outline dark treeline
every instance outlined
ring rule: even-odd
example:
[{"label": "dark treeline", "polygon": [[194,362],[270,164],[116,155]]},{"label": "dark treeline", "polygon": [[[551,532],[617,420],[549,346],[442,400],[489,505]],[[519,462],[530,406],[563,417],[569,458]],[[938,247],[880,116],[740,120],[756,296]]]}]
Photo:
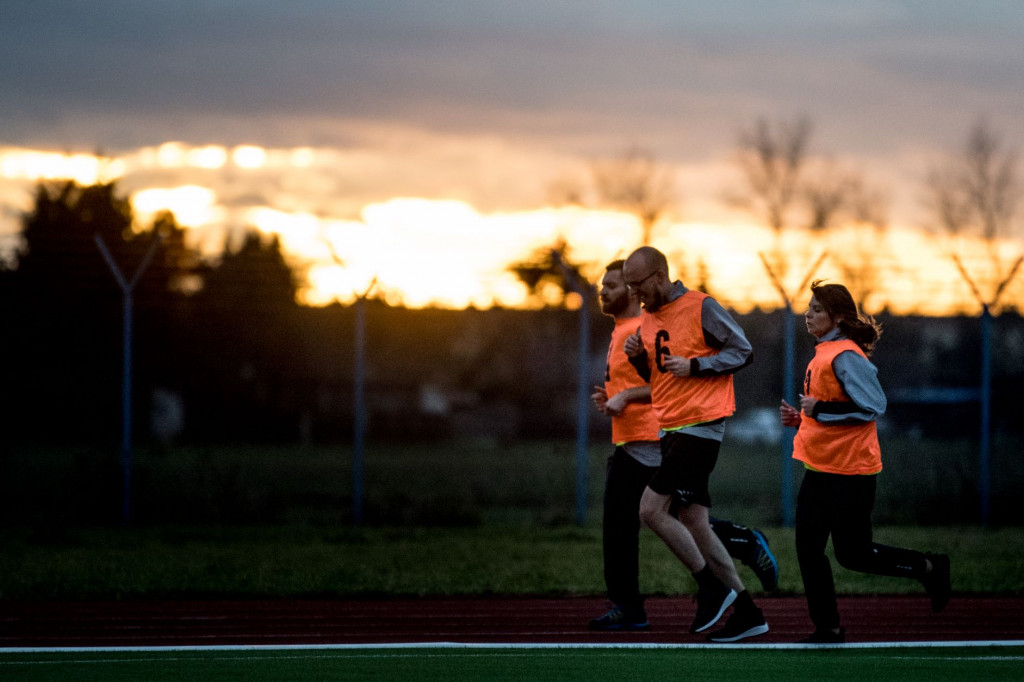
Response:
[{"label": "dark treeline", "polygon": [[[0,309],[5,367],[1,408],[5,438],[20,442],[84,442],[116,444],[120,438],[123,294],[96,241],[101,239],[128,282],[154,250],[133,291],[134,431],[139,441],[216,442],[331,442],[352,436],[355,307],[307,308],[296,303],[296,281],[276,242],[251,233],[212,263],[187,247],[183,231],[168,214],[136,232],[129,206],[112,185],[80,187],[69,182],[39,185],[34,206],[24,217],[23,244],[14,263],[0,274]],[[373,438],[418,438],[464,434],[502,439],[572,435],[575,425],[578,313],[556,308],[537,311],[398,309],[370,299],[366,305],[369,432]],[[889,417],[894,426],[944,436],[977,437],[977,408],[969,405],[941,406],[914,403],[915,388],[977,387],[981,353],[978,319],[894,317],[882,314],[885,332],[874,359],[893,402]],[[755,346],[755,363],[737,379],[738,409],[774,408],[782,394],[782,311],[748,313],[739,318]],[[1024,362],[1024,325],[1018,315],[1004,314],[994,321],[995,429],[1018,430]],[[610,321],[591,309],[590,384],[602,380]],[[801,369],[811,353],[811,339],[797,322],[797,366]],[[603,435],[608,425],[595,415],[591,422],[595,437]]]}]

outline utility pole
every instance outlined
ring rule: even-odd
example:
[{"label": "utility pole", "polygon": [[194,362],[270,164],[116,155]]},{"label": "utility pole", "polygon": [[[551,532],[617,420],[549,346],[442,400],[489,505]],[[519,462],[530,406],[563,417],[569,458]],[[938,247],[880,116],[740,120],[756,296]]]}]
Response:
[{"label": "utility pole", "polygon": [[366,355],[366,298],[377,282],[376,276],[365,291],[357,296],[355,304],[354,397],[353,452],[352,472],[353,480],[353,525],[360,526],[363,520],[365,443],[368,418],[365,397]]},{"label": "utility pole", "polygon": [[[760,251],[759,256],[771,281],[780,295],[784,306],[784,332],[783,399],[794,405],[800,404],[792,392],[795,384],[795,317],[792,298],[770,264],[764,253]],[[793,427],[784,427],[781,447],[782,470],[781,495],[784,527],[793,527],[795,523],[794,490],[792,471]],[[797,291],[804,291],[810,283],[812,277],[827,256],[827,252],[823,252],[808,271]]]},{"label": "utility pole", "polygon": [[[376,275],[362,293],[356,293],[354,332],[353,403],[352,503],[352,513],[353,525],[359,526],[363,523],[365,446],[368,417],[365,395],[366,369],[366,300],[369,294],[377,283]],[[331,242],[326,240],[336,266],[344,267],[344,263]]]},{"label": "utility pole", "polygon": [[981,347],[980,388],[979,392],[980,416],[978,488],[979,492],[979,518],[981,525],[988,526],[990,515],[991,483],[991,424],[992,402],[992,334],[993,318],[992,311],[1007,286],[1014,277],[1024,260],[1024,256],[1019,257],[1010,270],[1008,274],[998,285],[991,299],[986,300],[957,255],[951,254],[953,259],[961,275],[968,285],[982,309],[980,321]]},{"label": "utility pole", "polygon": [[581,296],[581,303],[579,311],[576,419],[576,519],[579,526],[585,525],[587,516],[587,480],[589,472],[589,387],[591,383],[588,373],[590,366],[590,310],[594,297],[594,287],[582,278],[577,271],[567,265],[557,250],[552,250],[552,261],[560,269],[570,288]]},{"label": "utility pole", "polygon": [[94,236],[95,242],[123,293],[123,353],[122,376],[122,428],[121,451],[122,481],[122,520],[125,524],[129,523],[131,515],[132,426],[132,365],[133,295],[134,289],[163,239],[157,234],[131,279],[127,280],[106,246],[101,236],[97,232]]}]

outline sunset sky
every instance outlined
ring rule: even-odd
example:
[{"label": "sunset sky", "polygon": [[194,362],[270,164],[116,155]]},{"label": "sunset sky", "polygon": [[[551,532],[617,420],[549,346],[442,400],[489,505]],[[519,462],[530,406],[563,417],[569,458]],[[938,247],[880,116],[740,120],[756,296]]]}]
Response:
[{"label": "sunset sky", "polygon": [[[810,155],[840,163],[889,195],[891,232],[878,243],[887,287],[871,302],[908,312],[974,311],[972,298],[947,254],[957,248],[979,281],[993,276],[976,244],[952,246],[927,235],[931,220],[922,206],[923,182],[930,169],[963,148],[972,126],[984,119],[1010,149],[1024,145],[1024,3],[1017,0],[946,1],[684,0],[487,2],[478,0],[294,0],[290,2],[206,0],[5,0],[0,32],[0,249],[10,254],[32,184],[43,177],[116,178],[142,219],[170,207],[204,248],[215,253],[227,235],[249,224],[281,235],[287,250],[308,275],[307,302],[349,300],[376,276],[381,296],[406,305],[518,305],[525,294],[505,267],[561,236],[596,279],[602,263],[636,246],[640,231],[628,214],[552,205],[552,188],[585,180],[594,161],[640,146],[673,171],[673,203],[653,242],[672,254],[686,277],[706,267],[716,294],[739,309],[778,300],[756,254],[770,244],[748,215],[723,200],[742,186],[735,159],[738,139],[760,117],[779,122],[806,116],[813,124]],[[842,232],[827,240],[789,234],[786,244],[794,255],[792,288],[821,251],[850,255],[864,238]],[[1022,230],[999,248],[1007,268],[1021,252]],[[818,274],[842,280],[839,260],[828,257]],[[1004,299],[1024,307],[1024,286],[1015,280]]]}]

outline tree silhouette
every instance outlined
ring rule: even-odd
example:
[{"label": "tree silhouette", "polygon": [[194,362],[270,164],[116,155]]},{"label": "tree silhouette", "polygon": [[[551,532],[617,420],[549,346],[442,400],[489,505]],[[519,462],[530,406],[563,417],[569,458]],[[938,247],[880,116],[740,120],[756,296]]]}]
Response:
[{"label": "tree silhouette", "polygon": [[525,285],[533,298],[547,306],[564,304],[567,296],[573,293],[584,295],[593,287],[582,273],[581,266],[574,263],[567,242],[560,239],[550,246],[537,249],[526,260],[511,264],[509,268]]},{"label": "tree silhouette", "polygon": [[740,149],[738,161],[749,190],[748,194],[731,197],[734,202],[751,210],[762,217],[767,225],[777,234],[793,223],[791,213],[799,196],[801,176],[805,163],[812,127],[807,117],[799,117],[793,121],[772,123],[763,118],[757,120],[752,130],[740,133]]},{"label": "tree silhouette", "polygon": [[[7,339],[9,354],[16,359],[4,392],[14,428],[21,436],[87,438],[117,433],[117,423],[121,349],[121,293],[95,243],[98,234],[124,269],[132,270],[152,244],[154,232],[137,233],[132,230],[133,220],[129,202],[118,194],[115,183],[82,186],[70,181],[40,183],[36,188],[33,207],[23,215],[21,239],[15,269],[5,274],[3,313],[10,330]],[[147,293],[146,313],[167,306],[167,280],[180,276],[174,267],[164,267],[139,284]],[[173,232],[170,226],[163,226],[164,232]]]},{"label": "tree silhouette", "polygon": [[[972,273],[955,250],[949,254],[982,310],[981,320],[980,415],[979,471],[978,478],[981,523],[987,524],[989,515],[991,424],[993,408],[992,367],[993,310],[998,311],[1002,295],[1024,261],[1024,255],[1018,255],[1012,264],[1005,268],[1000,255],[997,239],[1009,235],[1013,229],[1021,188],[1016,175],[1017,152],[1004,150],[998,137],[985,122],[979,122],[971,131],[964,154],[950,160],[945,167],[933,171],[928,180],[932,208],[940,224],[954,239],[972,233],[981,237],[988,252],[988,266],[981,272]],[[984,276],[986,287],[980,281]]]},{"label": "tree silhouette", "polygon": [[593,179],[599,202],[604,205],[633,214],[639,219],[642,231],[641,245],[649,245],[654,227],[671,204],[673,177],[669,169],[657,162],[652,152],[638,147],[631,147],[619,156],[596,161],[592,166]]},{"label": "tree silhouette", "polygon": [[33,208],[23,216],[22,244],[18,251],[18,280],[25,293],[38,301],[59,306],[81,298],[116,292],[117,286],[110,276],[94,241],[94,235],[99,235],[109,244],[113,253],[119,257],[125,256],[127,240],[131,237],[132,216],[128,200],[118,197],[113,183],[81,187],[70,180],[57,183],[40,183],[36,189]]},{"label": "tree silhouette", "polygon": [[626,149],[620,154],[608,158],[598,159],[590,164],[589,180],[571,176],[564,176],[553,182],[548,191],[549,199],[558,205],[597,206],[631,214],[638,219],[642,233],[640,245],[649,245],[654,227],[661,220],[673,201],[673,175],[668,167],[658,162],[651,151],[635,146]]},{"label": "tree silhouette", "polygon": [[889,226],[888,213],[889,198],[887,194],[880,190],[868,188],[861,177],[850,176],[842,206],[844,218],[859,231],[853,244],[847,243],[831,250],[830,255],[843,272],[844,282],[860,308],[864,308],[870,297],[882,288],[882,275],[878,257],[879,247],[886,238]]},{"label": "tree silhouette", "polygon": [[802,176],[807,162],[811,125],[807,117],[798,117],[794,121],[773,123],[760,117],[752,129],[741,132],[737,159],[746,185],[746,192],[730,192],[726,197],[728,202],[753,213],[773,231],[774,245],[770,252],[759,254],[770,278],[780,294],[786,307],[790,306],[793,293],[786,288],[791,256],[783,244],[782,235],[784,229],[801,225],[799,210],[808,208],[807,199],[817,202],[815,210],[819,213],[812,222],[826,223],[835,209],[832,187],[815,188],[802,184]]},{"label": "tree silhouette", "polygon": [[184,292],[196,286],[195,279],[200,269],[199,253],[185,245],[185,233],[169,212],[158,214],[150,230],[133,230],[133,218],[129,201],[119,196],[115,183],[80,186],[70,180],[56,183],[42,183],[37,186],[33,208],[23,216],[22,243],[17,256],[17,283],[35,300],[60,305],[74,300],[107,297],[117,292],[117,286],[96,245],[95,237],[99,235],[122,270],[131,271],[142,261],[154,238],[159,236],[161,243],[157,256],[139,284],[139,291],[148,294],[155,304],[162,304],[160,297],[170,292]]},{"label": "tree silhouette", "polygon": [[746,187],[745,192],[734,192],[726,197],[730,203],[751,212],[773,231],[775,242],[770,252],[761,254],[765,266],[783,298],[788,301],[795,292],[786,289],[793,263],[793,249],[783,245],[782,234],[785,229],[802,228],[822,236],[837,227],[852,226],[869,233],[866,239],[857,239],[854,246],[842,245],[832,255],[837,260],[852,291],[861,303],[878,288],[879,280],[876,247],[888,227],[886,196],[868,189],[861,174],[851,171],[828,159],[813,159],[808,152],[812,127],[806,116],[790,121],[771,122],[762,118],[751,129],[741,132],[738,161]]},{"label": "tree silhouette", "polygon": [[927,181],[927,205],[940,229],[955,239],[964,236],[979,236],[986,244],[993,290],[1008,276],[1006,267],[999,255],[997,239],[1011,237],[1017,230],[1016,220],[1019,201],[1024,190],[1017,174],[1017,154],[1015,150],[1006,149],[997,133],[985,122],[976,123],[968,137],[967,143],[962,153],[952,157],[943,165],[932,170]]},{"label": "tree silhouette", "polygon": [[263,238],[258,232],[250,231],[243,238],[237,249],[225,251],[219,264],[208,271],[203,280],[202,290],[197,294],[198,300],[241,315],[261,315],[295,306],[297,287],[294,274],[284,259],[278,237]]},{"label": "tree silhouette", "polygon": [[806,178],[800,188],[800,197],[805,202],[808,214],[807,227],[813,232],[821,232],[835,226],[836,222],[853,207],[853,194],[858,184],[858,179],[832,162],[822,162],[811,177]]},{"label": "tree silhouette", "polygon": [[295,276],[285,260],[277,236],[267,239],[255,232],[248,232],[237,249],[225,252],[220,263],[205,273],[202,289],[192,298],[190,326],[195,334],[193,365],[196,369],[186,390],[193,433],[206,436],[275,437],[285,435],[297,426],[284,415],[276,414],[276,408],[288,400],[289,378],[301,373],[298,364],[303,356],[297,345],[294,330],[297,309]]}]

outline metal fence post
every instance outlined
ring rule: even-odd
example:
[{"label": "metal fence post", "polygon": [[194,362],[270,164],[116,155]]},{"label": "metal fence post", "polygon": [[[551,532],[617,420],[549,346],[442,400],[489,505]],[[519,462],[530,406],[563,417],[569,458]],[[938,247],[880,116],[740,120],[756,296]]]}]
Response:
[{"label": "metal fence post", "polygon": [[132,399],[133,295],[134,289],[162,240],[158,234],[155,238],[130,281],[126,280],[100,235],[95,233],[94,240],[123,293],[123,331],[122,335],[123,351],[122,374],[122,421],[121,456],[122,478],[122,521],[127,524],[130,520],[131,514],[132,427]]}]

